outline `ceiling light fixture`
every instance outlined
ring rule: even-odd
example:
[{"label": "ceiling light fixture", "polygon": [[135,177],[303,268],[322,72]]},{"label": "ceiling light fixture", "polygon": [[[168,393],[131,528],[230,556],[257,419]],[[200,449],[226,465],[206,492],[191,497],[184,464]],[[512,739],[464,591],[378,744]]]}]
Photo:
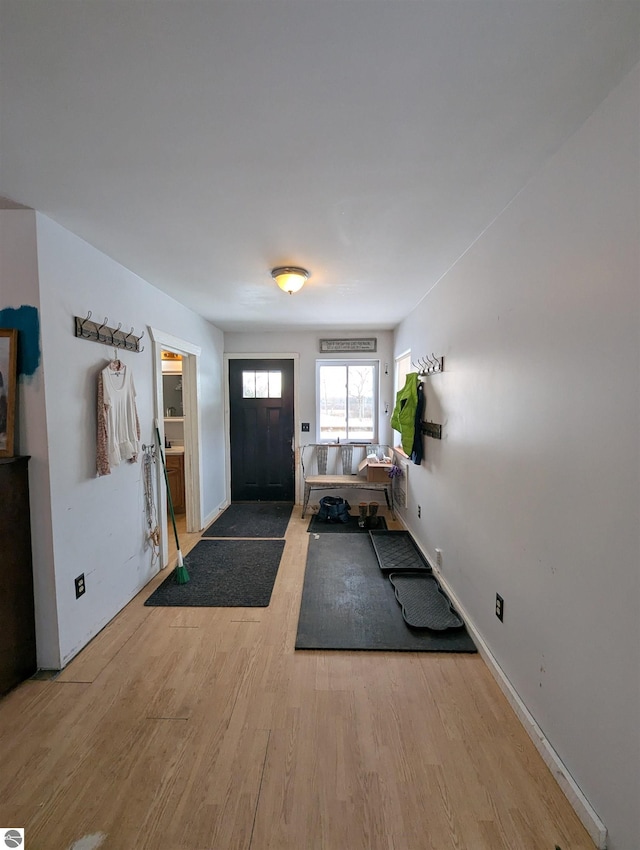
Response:
[{"label": "ceiling light fixture", "polygon": [[271,274],[281,289],[289,294],[299,291],[309,277],[309,272],[302,268],[296,267],[279,267],[273,269]]}]

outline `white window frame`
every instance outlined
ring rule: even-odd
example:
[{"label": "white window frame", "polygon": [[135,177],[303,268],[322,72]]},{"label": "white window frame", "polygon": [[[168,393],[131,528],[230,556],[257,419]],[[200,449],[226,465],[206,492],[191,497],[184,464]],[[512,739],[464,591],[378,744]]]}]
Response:
[{"label": "white window frame", "polygon": [[[345,443],[377,443],[379,438],[379,407],[380,385],[380,361],[376,359],[325,359],[316,361],[316,443],[331,443],[335,440],[321,436],[321,409],[320,386],[320,367],[348,367],[368,366],[373,368],[373,408],[372,413],[374,433],[372,439],[352,438],[346,437]],[[348,405],[347,407],[347,434],[348,432]]]},{"label": "white window frame", "polygon": [[[394,382],[394,406],[397,393],[404,387],[406,380],[406,375],[412,371],[411,354],[410,349],[395,357]],[[394,430],[394,444],[395,448],[401,448],[400,441],[400,435],[398,431]]]}]

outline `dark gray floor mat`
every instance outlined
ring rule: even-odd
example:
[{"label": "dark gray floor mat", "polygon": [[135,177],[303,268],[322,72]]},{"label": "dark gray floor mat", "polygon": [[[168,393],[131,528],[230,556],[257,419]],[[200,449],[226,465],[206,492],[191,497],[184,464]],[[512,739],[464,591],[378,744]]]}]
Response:
[{"label": "dark gray floor mat", "polygon": [[202,534],[202,538],[284,538],[293,507],[293,502],[233,502],[224,511]]},{"label": "dark gray floor mat", "polygon": [[465,624],[452,607],[450,601],[443,591],[435,578],[423,570],[414,572],[390,573],[389,580],[394,588],[396,598],[401,606],[404,620],[409,625],[415,628],[426,628],[434,630],[442,630],[461,627]]},{"label": "dark gray floor mat", "polygon": [[383,572],[411,570],[421,570],[431,572],[431,567],[422,556],[408,531],[380,530],[371,530],[369,533],[380,568]]},{"label": "dark gray floor mat", "polygon": [[285,544],[285,539],[248,540],[229,539],[225,540],[200,540],[184,559],[189,575],[189,581],[184,584],[176,584],[174,570],[170,573],[145,602],[145,606],[222,607],[268,607]]},{"label": "dark gray floor mat", "polygon": [[[355,515],[349,515],[349,519],[347,523],[328,523],[322,520],[318,520],[317,514],[313,514],[306,530],[310,533],[367,533],[372,529],[368,528],[360,528],[358,524],[359,520],[359,516]],[[378,521],[380,529],[386,529],[387,527],[385,516],[378,516],[374,519]]]},{"label": "dark gray floor mat", "polygon": [[404,620],[391,583],[380,569],[369,536],[357,534],[327,534],[309,535],[308,552],[295,647],[299,650],[357,650],[435,652],[476,652],[476,646],[465,628],[443,630],[413,629]]}]

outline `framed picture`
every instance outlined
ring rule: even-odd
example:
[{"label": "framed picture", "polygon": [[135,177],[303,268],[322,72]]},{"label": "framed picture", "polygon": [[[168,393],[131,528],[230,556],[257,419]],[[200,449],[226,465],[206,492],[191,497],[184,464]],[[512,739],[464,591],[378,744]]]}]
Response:
[{"label": "framed picture", "polygon": [[13,457],[14,451],[14,435],[16,400],[17,366],[17,349],[18,331],[14,329],[0,329],[0,457]]},{"label": "framed picture", "polygon": [[346,339],[319,339],[319,352],[376,352],[377,346],[377,338],[350,338]]}]

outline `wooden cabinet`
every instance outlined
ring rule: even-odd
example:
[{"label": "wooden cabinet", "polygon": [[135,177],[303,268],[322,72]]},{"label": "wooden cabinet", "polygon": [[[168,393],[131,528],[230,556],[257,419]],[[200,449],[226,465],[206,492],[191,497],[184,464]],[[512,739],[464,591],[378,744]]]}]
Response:
[{"label": "wooden cabinet", "polygon": [[166,461],[167,475],[175,514],[186,512],[185,496],[184,456],[184,455],[185,454],[166,454]]},{"label": "wooden cabinet", "polygon": [[28,457],[0,458],[0,695],[5,693],[20,682],[32,675],[37,670],[30,521],[28,478]]}]

